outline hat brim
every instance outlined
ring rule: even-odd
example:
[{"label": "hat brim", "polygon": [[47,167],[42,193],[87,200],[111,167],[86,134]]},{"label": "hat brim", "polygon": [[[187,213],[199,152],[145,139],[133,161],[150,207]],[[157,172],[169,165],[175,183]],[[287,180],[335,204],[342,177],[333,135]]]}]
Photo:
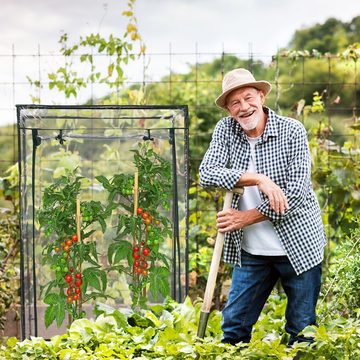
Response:
[{"label": "hat brim", "polygon": [[233,87],[224,92],[215,100],[215,104],[219,107],[223,109],[227,110],[226,103],[226,97],[233,91],[240,88],[249,87],[253,87],[263,92],[265,96],[271,91],[271,85],[269,82],[265,81],[254,81],[256,82],[252,82],[243,84],[236,86]]}]

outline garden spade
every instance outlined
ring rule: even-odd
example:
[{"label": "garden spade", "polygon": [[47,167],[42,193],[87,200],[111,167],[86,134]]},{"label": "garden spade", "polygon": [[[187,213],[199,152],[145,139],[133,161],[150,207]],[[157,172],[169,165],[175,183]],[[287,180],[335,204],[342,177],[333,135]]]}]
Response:
[{"label": "garden spade", "polygon": [[[218,231],[213,254],[210,269],[206,287],[205,291],[203,304],[201,309],[197,337],[204,338],[205,333],[210,312],[214,290],[220,262],[224,241],[225,234]],[[243,194],[244,188],[236,188],[231,191],[227,191],[225,195],[224,203],[223,207],[223,211],[228,210],[231,206],[234,193]]]}]

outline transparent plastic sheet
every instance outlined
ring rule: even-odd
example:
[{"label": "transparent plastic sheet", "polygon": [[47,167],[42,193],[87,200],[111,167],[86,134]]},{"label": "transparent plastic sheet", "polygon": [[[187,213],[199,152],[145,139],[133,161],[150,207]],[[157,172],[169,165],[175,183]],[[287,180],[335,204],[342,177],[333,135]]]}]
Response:
[{"label": "transparent plastic sheet", "polygon": [[[37,220],[37,211],[41,208],[44,189],[51,184],[68,169],[78,168],[79,174],[90,179],[90,184],[86,190],[81,192],[81,197],[86,200],[105,202],[107,194],[99,183],[95,180],[96,176],[102,175],[109,178],[115,174],[124,173],[129,174],[134,173],[133,152],[139,142],[150,141],[155,151],[162,157],[171,163],[173,188],[170,209],[166,215],[171,219],[173,235],[162,246],[162,251],[172,260],[171,269],[171,297],[181,302],[187,293],[188,285],[188,165],[189,161],[188,144],[188,114],[186,106],[55,106],[17,105],[19,146],[21,244],[21,298],[22,302],[21,323],[23,337],[36,336],[49,337],[63,332],[65,327],[57,328],[54,324],[45,330],[44,321],[45,308],[40,293],[40,286],[51,279],[52,271],[42,264],[42,251],[44,244],[51,240],[41,229]],[[129,306],[130,289],[126,289],[126,277],[109,273],[109,289],[123,288],[115,293],[121,294],[116,301],[108,301],[113,306]],[[106,248],[106,243],[112,237],[110,226],[103,237],[96,238],[98,249],[101,254]]]}]

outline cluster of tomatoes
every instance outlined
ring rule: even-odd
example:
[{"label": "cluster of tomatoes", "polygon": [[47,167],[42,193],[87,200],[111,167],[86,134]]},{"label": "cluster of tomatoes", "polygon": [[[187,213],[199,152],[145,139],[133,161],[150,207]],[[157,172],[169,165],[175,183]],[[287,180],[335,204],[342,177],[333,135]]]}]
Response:
[{"label": "cluster of tomatoes", "polygon": [[72,235],[71,239],[66,240],[62,243],[61,244],[61,248],[57,246],[54,250],[55,250],[56,253],[60,253],[62,248],[65,253],[68,253],[73,244],[78,242],[78,238],[76,234],[75,234],[73,235]]},{"label": "cluster of tomatoes", "polygon": [[135,274],[142,275],[145,277],[149,276],[148,275],[148,271],[149,265],[147,259],[150,253],[150,249],[146,246],[144,241],[140,242],[140,246],[136,245],[133,246],[133,251],[132,256],[134,260],[134,264],[133,265]]},{"label": "cluster of tomatoes", "polygon": [[134,194],[134,182],[133,178],[129,178],[123,182],[122,187],[122,194],[128,196]]},{"label": "cluster of tomatoes", "polygon": [[66,290],[67,299],[67,303],[70,304],[79,300],[79,296],[81,295],[82,275],[79,271],[74,274],[74,269],[70,267],[69,271],[70,272],[65,275],[65,280],[68,285],[68,287]]},{"label": "cluster of tomatoes", "polygon": [[69,304],[78,301],[81,294],[82,274],[79,272],[74,273],[74,268],[69,267],[69,253],[74,244],[78,242],[78,237],[75,233],[70,238],[63,241],[59,246],[55,246],[54,250],[58,257],[57,260],[57,266],[54,267],[57,272],[65,272],[64,279],[68,286],[66,290],[67,302]]},{"label": "cluster of tomatoes", "polygon": [[156,226],[160,225],[160,221],[158,220],[154,220],[154,218],[148,211],[144,211],[140,206],[137,210],[137,214],[142,217],[146,226],[147,231],[151,230],[151,225],[152,221]]}]

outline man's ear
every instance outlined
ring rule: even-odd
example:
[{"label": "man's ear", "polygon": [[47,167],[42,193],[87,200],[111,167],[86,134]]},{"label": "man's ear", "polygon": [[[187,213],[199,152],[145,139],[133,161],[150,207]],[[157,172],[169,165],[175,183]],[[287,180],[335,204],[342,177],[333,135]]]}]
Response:
[{"label": "man's ear", "polygon": [[265,96],[264,92],[260,90],[260,95],[262,106],[264,104],[265,100]]}]

